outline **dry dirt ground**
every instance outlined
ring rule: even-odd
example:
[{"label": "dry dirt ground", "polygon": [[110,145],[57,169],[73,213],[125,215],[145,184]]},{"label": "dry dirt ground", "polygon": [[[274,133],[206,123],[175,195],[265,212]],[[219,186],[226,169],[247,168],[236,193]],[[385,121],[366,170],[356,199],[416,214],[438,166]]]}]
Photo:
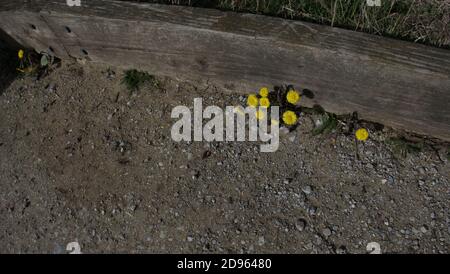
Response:
[{"label": "dry dirt ground", "polygon": [[170,116],[173,106],[182,105],[193,106],[193,98],[203,97],[205,105],[236,105],[244,99],[238,95],[224,95],[211,85],[207,91],[191,83],[159,78],[160,88],[148,84],[137,92],[130,92],[121,84],[122,70],[76,63],[63,65],[48,76],[38,81],[29,76],[17,79],[0,95],[0,253],[67,253],[66,245],[77,240],[83,253],[367,253],[366,248],[369,242],[379,242],[382,253],[449,253],[450,241],[450,169],[446,145],[427,145],[419,152],[400,155],[385,141],[398,133],[390,129],[372,130],[370,139],[359,147],[360,159],[355,158],[354,136],[339,132],[315,136],[311,134],[315,119],[312,114],[300,116],[301,125],[294,132],[282,134],[280,149],[274,153],[260,153],[258,144],[248,142],[208,143],[204,142],[178,143],[171,140],[170,130],[175,121]]}]

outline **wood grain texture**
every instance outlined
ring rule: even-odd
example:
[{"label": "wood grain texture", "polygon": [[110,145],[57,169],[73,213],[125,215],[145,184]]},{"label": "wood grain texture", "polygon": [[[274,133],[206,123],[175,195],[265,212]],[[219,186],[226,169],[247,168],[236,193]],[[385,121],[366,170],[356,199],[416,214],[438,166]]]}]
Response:
[{"label": "wood grain texture", "polygon": [[[40,50],[51,48],[61,58],[75,57],[122,67],[145,69],[155,74],[187,79],[211,80],[231,90],[247,93],[257,90],[261,86],[288,84],[311,90],[315,95],[314,99],[306,99],[302,102],[308,106],[319,104],[328,111],[341,114],[357,111],[362,118],[422,134],[450,140],[450,51],[331,27],[270,17],[205,9],[99,0],[82,1],[82,7],[68,7],[65,0],[44,1],[40,0],[7,1],[1,0],[0,5],[0,27],[20,42]],[[36,29],[30,28],[31,23]]]}]

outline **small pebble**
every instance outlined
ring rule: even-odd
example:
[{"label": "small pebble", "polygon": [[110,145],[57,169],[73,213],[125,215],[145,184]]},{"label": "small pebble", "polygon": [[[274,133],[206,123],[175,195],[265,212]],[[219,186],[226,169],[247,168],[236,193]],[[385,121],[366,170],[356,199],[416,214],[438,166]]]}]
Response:
[{"label": "small pebble", "polygon": [[258,241],[258,245],[261,246],[265,244],[265,239],[262,235],[261,237],[259,237]]},{"label": "small pebble", "polygon": [[328,238],[330,235],[331,237],[332,232],[329,228],[325,228],[322,232],[324,236]]},{"label": "small pebble", "polygon": [[308,186],[303,187],[302,190],[304,193],[308,195],[311,194],[312,190],[311,186],[308,185]]}]

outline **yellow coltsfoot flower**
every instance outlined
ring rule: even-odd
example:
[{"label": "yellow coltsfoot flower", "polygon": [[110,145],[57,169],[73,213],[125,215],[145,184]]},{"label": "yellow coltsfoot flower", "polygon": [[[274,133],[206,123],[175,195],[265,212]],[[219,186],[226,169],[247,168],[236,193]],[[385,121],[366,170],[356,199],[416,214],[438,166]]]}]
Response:
[{"label": "yellow coltsfoot flower", "polygon": [[263,120],[265,118],[265,114],[264,111],[263,111],[260,109],[258,109],[255,113],[257,121],[258,120]]},{"label": "yellow coltsfoot flower", "polygon": [[261,107],[268,108],[270,107],[270,100],[267,98],[262,98],[259,100],[259,104]]},{"label": "yellow coltsfoot flower", "polygon": [[284,111],[282,118],[285,124],[288,125],[295,125],[297,123],[298,119],[297,115],[292,111],[286,111],[285,113]]},{"label": "yellow coltsfoot flower", "polygon": [[292,104],[295,105],[299,102],[300,98],[300,94],[295,90],[291,90],[287,93],[286,97],[287,101]]},{"label": "yellow coltsfoot flower", "polygon": [[22,49],[18,51],[18,57],[20,60],[24,58],[24,52]]},{"label": "yellow coltsfoot flower", "polygon": [[257,107],[259,102],[259,101],[258,97],[254,94],[250,94],[247,99],[247,102],[248,106],[255,107]]},{"label": "yellow coltsfoot flower", "polygon": [[264,88],[261,88],[259,93],[261,97],[265,97],[264,98],[268,97],[269,93],[269,89],[266,87],[262,87]]},{"label": "yellow coltsfoot flower", "polygon": [[358,129],[355,133],[355,136],[357,140],[361,141],[365,141],[367,140],[369,136],[369,132],[364,128],[362,128]]}]

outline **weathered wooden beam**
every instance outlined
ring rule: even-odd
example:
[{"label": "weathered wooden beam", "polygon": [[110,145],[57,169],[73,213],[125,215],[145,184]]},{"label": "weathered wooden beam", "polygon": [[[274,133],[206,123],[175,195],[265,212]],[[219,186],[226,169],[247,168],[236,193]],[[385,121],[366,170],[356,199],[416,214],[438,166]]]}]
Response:
[{"label": "weathered wooden beam", "polygon": [[318,104],[333,113],[350,113],[356,110],[362,118],[418,133],[450,140],[450,51],[331,27],[256,15],[242,14],[206,9],[100,0],[82,1],[82,7],[69,7],[64,0],[19,0],[4,1],[0,2],[0,27],[20,42],[41,51],[50,48],[61,58],[75,57],[118,66],[145,69],[155,74],[180,78],[213,80],[226,88],[243,92],[255,91],[258,87],[285,84],[290,84],[313,91],[316,97],[302,101],[307,106]]}]

